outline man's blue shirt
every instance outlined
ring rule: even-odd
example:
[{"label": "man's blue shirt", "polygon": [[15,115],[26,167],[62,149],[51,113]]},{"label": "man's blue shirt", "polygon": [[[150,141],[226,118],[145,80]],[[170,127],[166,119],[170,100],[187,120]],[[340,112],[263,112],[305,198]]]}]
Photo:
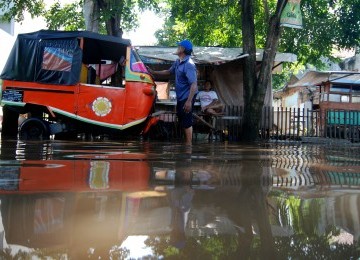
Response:
[{"label": "man's blue shirt", "polygon": [[175,87],[177,99],[179,102],[188,98],[190,92],[191,84],[197,81],[197,75],[195,63],[193,61],[190,57],[190,55],[187,55],[183,60],[177,59],[173,64],[170,69],[170,71],[173,75],[175,72]]}]

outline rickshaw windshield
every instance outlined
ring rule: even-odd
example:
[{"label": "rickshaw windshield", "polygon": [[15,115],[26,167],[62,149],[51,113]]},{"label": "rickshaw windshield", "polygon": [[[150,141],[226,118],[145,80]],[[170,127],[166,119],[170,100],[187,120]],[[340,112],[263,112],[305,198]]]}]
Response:
[{"label": "rickshaw windshield", "polygon": [[144,73],[149,74],[149,73],[146,67],[142,61],[140,57],[137,52],[133,49],[132,48],[130,60],[130,65],[131,71],[136,72]]}]

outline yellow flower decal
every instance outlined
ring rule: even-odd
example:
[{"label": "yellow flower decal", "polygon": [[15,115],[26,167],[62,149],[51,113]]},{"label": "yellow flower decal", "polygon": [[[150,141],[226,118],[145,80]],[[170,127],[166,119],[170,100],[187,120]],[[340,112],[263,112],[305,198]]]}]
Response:
[{"label": "yellow flower decal", "polygon": [[110,163],[105,161],[93,161],[89,164],[91,164],[89,180],[89,185],[91,189],[108,189],[109,187],[109,181]]},{"label": "yellow flower decal", "polygon": [[99,97],[93,101],[92,105],[92,109],[95,113],[97,116],[101,116],[101,117],[105,116],[110,113],[111,109],[112,109],[112,105],[109,99],[108,99],[104,97]]}]

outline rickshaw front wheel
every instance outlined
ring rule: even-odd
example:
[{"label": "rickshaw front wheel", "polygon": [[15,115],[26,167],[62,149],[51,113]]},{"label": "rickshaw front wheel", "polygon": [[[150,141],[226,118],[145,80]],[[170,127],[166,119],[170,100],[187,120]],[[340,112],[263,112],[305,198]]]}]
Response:
[{"label": "rickshaw front wheel", "polygon": [[49,139],[49,131],[47,126],[43,120],[36,118],[28,118],[20,125],[19,132],[19,138],[22,140],[45,140]]}]

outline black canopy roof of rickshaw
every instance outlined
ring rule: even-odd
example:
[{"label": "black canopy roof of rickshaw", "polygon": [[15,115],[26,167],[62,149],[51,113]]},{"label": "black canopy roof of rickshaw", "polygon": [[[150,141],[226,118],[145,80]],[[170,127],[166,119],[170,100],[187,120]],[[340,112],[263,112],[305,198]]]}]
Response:
[{"label": "black canopy roof of rickshaw", "polygon": [[46,30],[42,30],[30,33],[20,34],[19,33],[18,38],[28,39],[49,40],[73,38],[84,38],[83,47],[83,63],[89,64],[94,63],[100,63],[101,60],[110,60],[119,61],[121,56],[122,56],[126,53],[122,47],[130,46],[131,44],[130,40],[112,36],[100,34],[88,31],[65,31]]},{"label": "black canopy roof of rickshaw", "polygon": [[[122,38],[95,33],[87,31],[65,31],[42,30],[34,32],[18,35],[8,59],[0,76],[1,79],[55,84],[68,85],[76,84],[79,81],[82,64],[100,64],[103,60],[120,61],[121,57],[126,55],[126,47],[131,45],[130,41]],[[55,63],[60,64],[58,69],[53,67]],[[64,62],[67,67],[63,68],[60,62]],[[53,51],[58,52],[59,56],[54,55]]]}]

